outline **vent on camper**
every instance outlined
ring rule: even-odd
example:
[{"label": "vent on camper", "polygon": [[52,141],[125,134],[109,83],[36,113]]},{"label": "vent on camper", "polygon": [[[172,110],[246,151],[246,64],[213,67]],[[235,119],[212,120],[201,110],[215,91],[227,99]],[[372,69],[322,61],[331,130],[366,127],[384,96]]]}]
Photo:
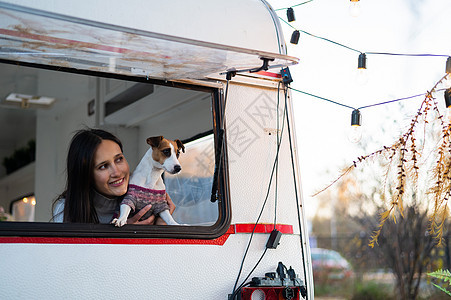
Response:
[{"label": "vent on camper", "polygon": [[106,102],[105,107],[105,117],[135,102],[153,93],[154,91],[154,85],[145,83],[137,83],[131,87],[115,96]]}]

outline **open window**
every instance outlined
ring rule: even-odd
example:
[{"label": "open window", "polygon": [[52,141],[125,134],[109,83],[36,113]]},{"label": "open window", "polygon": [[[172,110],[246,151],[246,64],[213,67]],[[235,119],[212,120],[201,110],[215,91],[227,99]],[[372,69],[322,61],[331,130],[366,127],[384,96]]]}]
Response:
[{"label": "open window", "polygon": [[[11,207],[23,210],[27,204],[23,202],[23,195],[33,195],[33,219],[0,222],[0,235],[134,237],[215,238],[227,231],[230,221],[230,214],[227,187],[226,156],[225,145],[219,143],[219,130],[222,102],[218,88],[191,85],[174,82],[122,76],[84,71],[67,70],[55,70],[25,63],[20,64],[4,61],[0,66],[0,124],[4,130],[0,134],[0,204],[6,211]],[[147,226],[129,225],[119,228],[105,224],[77,224],[51,223],[53,202],[64,189],[66,156],[69,143],[74,132],[87,126],[105,129],[119,137],[124,145],[124,152],[132,172],[149,146],[145,143],[148,137],[162,135],[171,139],[181,139],[187,150],[179,158],[183,171],[176,175],[165,175],[166,188],[177,207],[174,213],[175,219],[191,226]],[[219,174],[215,172],[215,166],[222,160]],[[212,193],[221,197],[212,203]]]},{"label": "open window", "polygon": [[[268,39],[255,35],[259,50],[247,48],[235,40],[236,34],[243,36],[243,41],[249,41],[249,32],[236,25],[235,32],[226,25],[223,30],[228,33],[228,44],[220,44],[215,37],[222,36],[215,26],[210,26],[209,31],[192,29],[202,33],[198,39],[176,36],[174,31],[159,30],[129,14],[125,23],[119,21],[100,9],[94,14],[68,11],[64,5],[21,6],[0,1],[0,124],[3,130],[0,134],[0,160],[10,162],[21,156],[29,145],[35,143],[34,158],[11,171],[0,165],[0,206],[8,207],[13,200],[28,194],[35,194],[35,222],[0,222],[0,235],[119,237],[212,238],[220,236],[228,230],[231,216],[228,187],[226,139],[221,128],[223,100],[219,85],[212,78],[222,78],[229,70],[261,70],[263,61],[266,69],[279,68],[297,63],[298,59],[284,54],[281,36],[272,22],[268,22]],[[64,188],[65,159],[69,142],[74,132],[84,126],[103,128],[117,135],[122,141],[126,158],[133,170],[148,147],[145,141],[148,136],[160,135],[185,141],[188,151],[181,157],[185,172],[174,178],[167,176],[168,191],[177,204],[176,219],[191,226],[125,226],[119,229],[109,225],[75,224],[51,224],[51,203]]]}]

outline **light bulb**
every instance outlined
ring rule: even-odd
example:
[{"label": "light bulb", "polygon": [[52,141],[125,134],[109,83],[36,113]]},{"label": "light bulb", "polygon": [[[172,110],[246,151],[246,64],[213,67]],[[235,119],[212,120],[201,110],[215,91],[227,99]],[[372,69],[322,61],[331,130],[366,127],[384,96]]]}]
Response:
[{"label": "light bulb", "polygon": [[361,68],[362,69],[357,69],[355,77],[357,84],[361,85],[365,85],[368,81],[369,76],[368,74],[368,70]]},{"label": "light bulb", "polygon": [[441,85],[442,83],[443,88],[447,89],[451,88],[451,74],[447,74],[447,76],[442,80]]},{"label": "light bulb", "polygon": [[358,109],[354,109],[351,116],[351,128],[348,134],[348,139],[353,143],[358,143],[360,140],[362,136],[361,121],[361,115],[359,110]]},{"label": "light bulb", "polygon": [[349,12],[351,16],[356,17],[360,15],[360,0],[350,0]]},{"label": "light bulb", "polygon": [[349,131],[348,134],[348,138],[351,143],[357,143],[361,140],[362,136],[362,129],[360,125],[354,125],[352,126],[351,126]]},{"label": "light bulb", "polygon": [[445,107],[445,112],[444,116],[447,124],[451,124],[451,107],[447,107],[446,109]]},{"label": "light bulb", "polygon": [[444,93],[445,105],[445,117],[448,123],[451,123],[451,88],[447,88]]}]

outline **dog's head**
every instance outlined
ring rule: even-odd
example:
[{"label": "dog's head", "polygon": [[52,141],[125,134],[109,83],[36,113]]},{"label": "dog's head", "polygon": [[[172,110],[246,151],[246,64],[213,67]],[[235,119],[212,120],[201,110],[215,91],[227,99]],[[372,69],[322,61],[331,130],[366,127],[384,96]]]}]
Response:
[{"label": "dog's head", "polygon": [[154,137],[148,137],[147,142],[152,148],[152,157],[154,161],[166,171],[171,174],[175,174],[181,171],[181,167],[178,158],[181,151],[185,153],[185,148],[182,142],[177,139],[173,141],[166,139],[162,136],[158,136]]}]

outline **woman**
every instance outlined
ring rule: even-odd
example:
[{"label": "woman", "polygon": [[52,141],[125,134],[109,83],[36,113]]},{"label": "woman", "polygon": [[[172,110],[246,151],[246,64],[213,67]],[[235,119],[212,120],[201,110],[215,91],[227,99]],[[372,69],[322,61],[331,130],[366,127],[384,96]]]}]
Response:
[{"label": "woman", "polygon": [[[110,133],[99,129],[85,129],[77,132],[72,139],[67,156],[67,176],[66,189],[55,201],[53,207],[54,216],[53,221],[58,222],[101,223],[109,224],[118,212],[120,203],[128,188],[130,172],[128,164],[123,154],[122,144],[119,139]],[[149,205],[141,210],[133,217],[128,219],[127,223],[148,225],[154,223],[156,217],[152,216],[145,220],[138,220],[152,207]],[[170,197],[166,194],[171,214],[175,208]]]}]

